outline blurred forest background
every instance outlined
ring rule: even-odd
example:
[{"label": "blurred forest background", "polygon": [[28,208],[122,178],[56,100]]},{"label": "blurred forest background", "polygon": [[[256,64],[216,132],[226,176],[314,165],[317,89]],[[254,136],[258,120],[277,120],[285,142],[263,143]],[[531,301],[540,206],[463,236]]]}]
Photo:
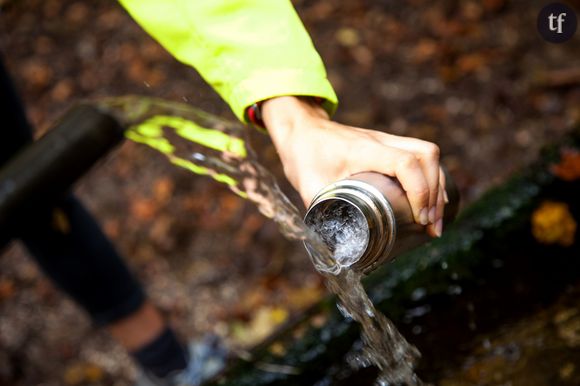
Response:
[{"label": "blurred forest background", "polygon": [[[563,45],[546,44],[536,32],[536,18],[545,1],[470,0],[359,0],[303,0],[294,2],[328,68],[329,76],[342,102],[335,119],[345,123],[433,141],[441,145],[442,159],[458,182],[467,203],[535,158],[542,145],[556,139],[580,121],[580,33]],[[231,347],[251,347],[279,324],[326,294],[321,279],[314,271],[300,243],[286,241],[271,222],[262,217],[254,207],[215,182],[172,167],[158,153],[133,143],[126,143],[82,180],[76,189],[144,283],[150,295],[185,337],[196,338],[210,331],[222,336]],[[193,70],[177,62],[151,38],[113,1],[85,0],[0,0],[0,50],[27,107],[30,119],[40,136],[58,116],[80,99],[133,93],[184,101],[209,112],[233,118],[227,107]],[[93,330],[87,317],[42,275],[17,242],[12,244],[0,256],[0,383],[7,385],[129,385],[135,372],[128,358],[102,331]],[[285,181],[276,153],[266,136],[254,134],[254,146],[297,204],[297,197]],[[568,1],[579,15],[580,1]]]}]

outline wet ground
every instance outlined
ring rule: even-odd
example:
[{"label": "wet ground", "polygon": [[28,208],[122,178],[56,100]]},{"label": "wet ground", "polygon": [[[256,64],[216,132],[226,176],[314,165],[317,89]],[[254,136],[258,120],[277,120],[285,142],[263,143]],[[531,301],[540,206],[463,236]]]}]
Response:
[{"label": "wet ground", "polygon": [[[580,120],[580,35],[562,46],[545,43],[536,32],[535,19],[543,1],[385,1],[296,1],[298,10],[327,65],[330,78],[342,102],[336,118],[342,122],[436,141],[467,202],[477,198],[482,192],[534,158],[542,144],[554,140]],[[185,337],[193,338],[213,330],[233,345],[252,345],[278,324],[324,294],[320,277],[314,273],[301,245],[283,240],[272,223],[265,221],[253,207],[214,182],[173,168],[153,151],[127,142],[80,183],[77,189],[159,305]],[[135,24],[116,3],[91,0],[3,0],[0,15],[0,49],[28,108],[29,118],[42,134],[53,120],[79,99],[133,93],[185,101],[210,112],[233,116],[194,71],[176,62]],[[17,243],[5,250],[0,261],[0,384],[128,385],[134,373],[128,358],[104,333],[92,329],[86,316],[51,286]],[[555,318],[566,324],[578,318],[573,295],[565,306],[558,304],[481,342],[483,348],[466,360],[465,372],[450,374],[447,385],[472,384],[474,375],[492,385],[508,384],[508,379],[519,380],[527,372],[512,359],[498,360],[490,353],[513,342],[538,372],[541,354],[536,355],[530,340],[553,341],[559,330]],[[577,380],[577,345],[544,375]],[[256,136],[256,147],[266,163],[282,178],[274,150],[265,137]],[[554,342],[556,351],[570,346],[566,337]],[[497,371],[484,370],[497,364],[510,363]],[[498,379],[477,373],[501,374]],[[568,1],[580,12],[579,1]]]},{"label": "wet ground", "polygon": [[442,386],[502,385],[519,386],[572,386],[580,384],[580,312],[578,306],[580,286],[567,291],[554,305],[529,315],[523,320],[508,324],[494,333],[478,337],[475,342],[473,352],[465,358],[459,369],[444,376],[438,384]]}]

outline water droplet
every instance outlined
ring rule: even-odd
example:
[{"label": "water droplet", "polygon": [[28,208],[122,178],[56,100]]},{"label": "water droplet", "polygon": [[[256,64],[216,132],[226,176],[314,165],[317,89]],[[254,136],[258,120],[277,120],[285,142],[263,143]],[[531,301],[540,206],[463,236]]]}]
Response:
[{"label": "water droplet", "polygon": [[425,305],[417,307],[408,310],[405,315],[405,317],[410,318],[415,318],[420,317],[425,315],[431,311],[431,306],[429,305]]},{"label": "water droplet", "polygon": [[417,301],[421,299],[426,296],[427,292],[425,288],[419,287],[414,290],[411,295],[411,299],[414,301]]},{"label": "water droplet", "polygon": [[387,381],[383,379],[377,379],[376,385],[379,386],[390,386],[390,382]]},{"label": "water droplet", "polygon": [[458,295],[462,293],[462,287],[458,285],[450,285],[447,289],[447,293],[450,295]]},{"label": "water droplet", "polygon": [[352,319],[352,315],[351,314],[342,304],[338,303],[336,304],[338,309],[343,316],[344,317],[347,319]]},{"label": "water droplet", "polygon": [[486,338],[486,339],[483,340],[482,344],[484,349],[488,350],[490,349],[492,345],[490,340]]}]

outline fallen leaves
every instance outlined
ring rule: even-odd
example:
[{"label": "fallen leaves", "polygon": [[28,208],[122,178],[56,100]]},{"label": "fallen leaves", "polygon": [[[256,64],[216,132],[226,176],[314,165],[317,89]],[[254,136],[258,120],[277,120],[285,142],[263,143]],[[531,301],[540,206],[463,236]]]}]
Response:
[{"label": "fallen leaves", "polygon": [[15,292],[16,288],[15,281],[10,278],[1,278],[0,281],[0,302],[2,302],[12,297]]},{"label": "fallen leaves", "polygon": [[360,34],[355,28],[342,28],[338,30],[335,36],[336,39],[339,44],[346,47],[353,47],[357,46],[360,42]]},{"label": "fallen leaves", "polygon": [[439,54],[441,50],[441,46],[436,40],[432,39],[421,39],[412,49],[411,56],[414,63],[419,64],[427,62],[435,58]]},{"label": "fallen leaves", "polygon": [[489,71],[492,65],[500,56],[498,53],[492,50],[480,50],[482,51],[464,53],[459,55],[449,63],[439,66],[439,75],[441,79],[448,83],[454,82],[466,77],[474,75],[479,75],[484,74]]},{"label": "fallen leaves", "polygon": [[580,346],[580,310],[576,308],[569,308],[559,312],[555,315],[553,320],[557,330],[557,335],[570,347],[576,347]]},{"label": "fallen leaves", "polygon": [[[224,315],[224,319],[235,319],[229,324],[230,336],[233,342],[242,347],[250,347],[260,342],[274,332],[276,328],[286,321],[293,314],[302,312],[310,306],[320,300],[326,294],[320,282],[313,282],[297,288],[284,280],[280,279],[275,282],[264,281],[247,293],[242,295],[239,303],[228,315]],[[273,351],[282,352],[279,346]]]},{"label": "fallen leaves", "polygon": [[74,87],[73,82],[69,79],[63,79],[56,83],[56,84],[51,91],[51,97],[55,100],[59,102],[65,102],[71,97],[74,92]]},{"label": "fallen leaves", "polygon": [[561,179],[565,181],[572,181],[576,180],[580,178],[580,152],[576,149],[572,149],[568,148],[562,150],[560,162],[551,166],[551,172],[555,175]]},{"label": "fallen leaves", "polygon": [[532,224],[532,233],[536,240],[544,244],[557,244],[563,246],[570,246],[574,244],[577,224],[569,209],[568,205],[564,203],[551,201],[545,201],[533,212],[531,220]]},{"label": "fallen leaves", "polygon": [[149,222],[153,220],[157,212],[158,208],[154,200],[142,197],[138,197],[133,199],[130,205],[130,214],[137,220],[145,222]]},{"label": "fallen leaves", "polygon": [[173,180],[167,177],[161,177],[155,181],[153,189],[154,197],[158,202],[167,203],[170,199],[174,191],[175,186]]},{"label": "fallen leaves", "polygon": [[456,63],[458,71],[463,74],[467,74],[474,73],[480,70],[487,65],[488,60],[489,56],[484,54],[485,53],[477,52],[464,55],[458,58]]},{"label": "fallen leaves", "polygon": [[103,370],[99,367],[93,364],[89,363],[76,363],[68,367],[67,367],[64,373],[63,378],[64,383],[68,386],[76,386],[89,383],[94,383],[99,382],[103,380],[105,374]]},{"label": "fallen leaves", "polygon": [[233,323],[231,327],[233,339],[239,344],[245,346],[251,346],[256,344],[263,340],[275,330],[275,328],[287,320],[289,314],[287,310],[281,307],[275,307],[265,306],[256,311],[249,323],[245,323],[237,322]]},{"label": "fallen leaves", "polygon": [[52,69],[52,67],[41,61],[37,60],[30,60],[23,65],[19,70],[24,78],[27,79],[27,85],[34,91],[39,91],[43,90],[51,84],[54,78],[54,72]]}]

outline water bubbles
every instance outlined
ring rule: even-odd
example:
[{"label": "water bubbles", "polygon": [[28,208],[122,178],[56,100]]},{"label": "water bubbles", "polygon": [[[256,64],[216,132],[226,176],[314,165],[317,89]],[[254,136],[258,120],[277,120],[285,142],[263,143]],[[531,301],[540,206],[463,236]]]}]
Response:
[{"label": "water bubbles", "polygon": [[427,291],[425,288],[421,287],[417,288],[411,293],[411,299],[414,301],[418,301],[425,297],[427,293]]},{"label": "water bubbles", "polygon": [[415,318],[421,317],[427,314],[431,311],[431,306],[427,304],[421,306],[410,309],[405,313],[405,319],[410,320],[414,319]]},{"label": "water bubbles", "polygon": [[447,293],[450,295],[458,295],[462,293],[462,287],[458,285],[450,285],[447,289]]},{"label": "water bubbles", "polygon": [[332,252],[332,257],[339,266],[344,267],[348,267],[358,261],[366,249],[369,238],[369,229],[364,215],[352,205],[346,202],[340,201],[333,201],[315,208],[316,211],[308,218],[308,224],[314,232],[319,235]]},{"label": "water bubbles", "polygon": [[[361,324],[362,330],[361,337],[362,347],[358,346],[354,347],[347,357],[347,362],[355,369],[374,365],[381,371],[377,380],[386,385],[402,385],[413,386],[422,385],[421,381],[416,376],[414,372],[414,366],[420,355],[417,349],[406,341],[391,321],[384,315],[375,309],[362,286],[361,279],[362,274],[350,269],[345,269],[338,276],[327,276],[329,289],[339,296],[339,309]],[[422,307],[416,311],[423,314],[429,311],[429,307]]]},{"label": "water bubbles", "polygon": [[491,341],[487,338],[483,340],[482,345],[485,350],[489,350],[492,346],[492,345]]},{"label": "water bubbles", "polygon": [[373,363],[368,356],[363,353],[359,352],[350,352],[346,357],[346,361],[351,368],[355,370],[361,370],[359,369],[367,368],[373,365]]},{"label": "water bubbles", "polygon": [[196,153],[192,153],[191,158],[195,160],[202,161],[206,160],[206,156],[205,155],[201,153],[195,152]]},{"label": "water bubbles", "polygon": [[391,386],[391,383],[386,380],[382,379],[377,379],[376,384],[376,386]]},{"label": "water bubbles", "polygon": [[340,302],[336,302],[338,303],[336,304],[339,311],[343,316],[346,319],[352,319],[352,315]]}]

